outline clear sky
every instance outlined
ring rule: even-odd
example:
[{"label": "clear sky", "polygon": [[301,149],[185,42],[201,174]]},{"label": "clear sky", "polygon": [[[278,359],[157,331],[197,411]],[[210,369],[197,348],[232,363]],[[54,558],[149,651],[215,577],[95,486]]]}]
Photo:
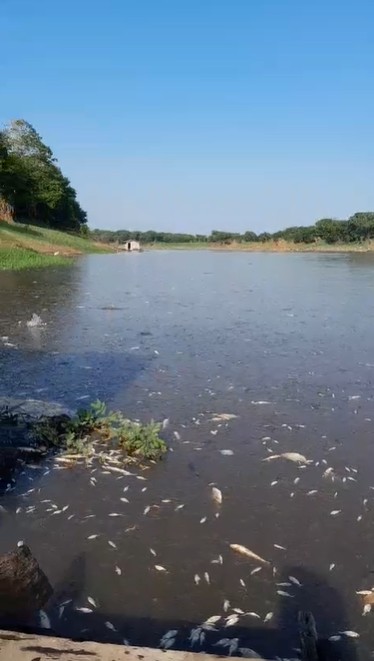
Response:
[{"label": "clear sky", "polygon": [[323,216],[346,217],[356,211],[374,209],[374,0],[0,0],[0,122],[19,117],[30,121],[54,151],[64,172],[69,176],[93,227],[152,229],[208,233],[211,229],[270,231],[292,224],[309,224]]}]

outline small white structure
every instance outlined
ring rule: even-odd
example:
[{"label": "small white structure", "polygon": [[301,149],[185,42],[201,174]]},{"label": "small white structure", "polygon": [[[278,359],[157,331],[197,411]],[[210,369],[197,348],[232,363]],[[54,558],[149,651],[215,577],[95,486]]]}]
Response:
[{"label": "small white structure", "polygon": [[141,251],[141,247],[139,242],[134,240],[130,240],[126,242],[125,243],[118,246],[119,250],[124,251],[130,252],[137,251]]}]

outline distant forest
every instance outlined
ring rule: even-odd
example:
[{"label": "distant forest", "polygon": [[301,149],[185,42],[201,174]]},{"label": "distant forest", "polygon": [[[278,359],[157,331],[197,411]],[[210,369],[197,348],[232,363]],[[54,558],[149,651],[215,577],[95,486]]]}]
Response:
[{"label": "distant forest", "polygon": [[61,230],[79,232],[86,235],[87,215],[78,202],[76,193],[68,178],[64,176],[55,159],[52,150],[46,145],[33,127],[26,120],[18,119],[0,130],[0,219],[37,224]]},{"label": "distant forest", "polygon": [[160,232],[150,230],[145,232],[126,230],[115,231],[95,229],[90,232],[91,237],[96,240],[108,243],[123,243],[132,239],[146,244],[163,243],[218,243],[222,244],[277,241],[283,240],[289,242],[310,244],[320,241],[330,244],[343,243],[363,242],[374,238],[374,212],[357,212],[347,220],[339,220],[327,218],[319,220],[312,226],[294,226],[272,233],[265,232],[258,234],[252,231],[247,231],[242,234],[225,231],[213,230],[210,235]]}]

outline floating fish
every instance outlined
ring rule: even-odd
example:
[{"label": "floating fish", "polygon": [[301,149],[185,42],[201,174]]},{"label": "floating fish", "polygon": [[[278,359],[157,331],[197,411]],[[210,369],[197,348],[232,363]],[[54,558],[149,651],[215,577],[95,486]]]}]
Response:
[{"label": "floating fish", "polygon": [[245,588],[246,586],[245,581],[241,578],[240,577],[240,581],[239,581],[241,586]]},{"label": "floating fish", "polygon": [[80,607],[75,609],[76,611],[81,612],[85,614],[91,613],[94,611],[90,608],[86,607]]},{"label": "floating fish", "polygon": [[115,632],[117,631],[117,630],[113,624],[109,621],[106,621],[105,624],[106,627],[111,630]]},{"label": "floating fish", "polygon": [[117,575],[121,575],[122,573],[122,569],[121,571],[120,567],[116,566],[115,569],[115,573],[116,571]]},{"label": "floating fish", "polygon": [[95,608],[97,608],[97,605],[95,601],[92,597],[89,596],[87,599],[88,602]]},{"label": "floating fish", "polygon": [[226,599],[225,599],[223,604],[223,608],[224,612],[227,612],[230,607],[230,601]]},{"label": "floating fish", "polygon": [[201,581],[200,575],[196,574],[194,576],[194,581],[196,585],[200,585],[199,584]]},{"label": "floating fish", "polygon": [[259,619],[261,619],[259,614],[255,612],[247,612],[246,615],[249,616]]},{"label": "floating fish", "polygon": [[234,626],[239,620],[239,615],[235,614],[236,615],[231,615],[227,618],[224,626],[227,627]]},{"label": "floating fish", "polygon": [[213,486],[212,489],[212,497],[214,501],[218,504],[222,504],[222,501],[223,499],[221,490],[218,488]]},{"label": "floating fish", "polygon": [[219,615],[213,615],[203,622],[201,626],[204,628],[208,627],[211,625],[213,625],[218,622],[221,618],[221,616]]},{"label": "floating fish", "polygon": [[261,657],[257,652],[250,648],[240,647],[239,650],[240,653],[243,658],[256,659],[261,659]]},{"label": "floating fish", "polygon": [[174,438],[175,436],[176,440],[181,440],[181,436],[178,431],[174,431],[173,434],[174,432]]},{"label": "floating fish", "polygon": [[157,554],[153,548],[151,548],[149,549],[151,554],[154,556],[158,555]]},{"label": "floating fish", "polygon": [[267,405],[271,403],[268,401],[262,400],[258,400],[260,401],[251,401],[251,404],[254,405]]},{"label": "floating fish", "polygon": [[109,540],[108,539],[108,543],[112,548],[117,549],[117,547],[115,543],[113,541]]},{"label": "floating fish", "polygon": [[147,505],[149,506],[146,506],[143,512],[143,515],[147,515],[149,512],[151,508],[151,506]]},{"label": "floating fish", "polygon": [[204,578],[206,582],[209,586],[210,583],[210,580],[209,573],[207,572],[204,573]]},{"label": "floating fish", "polygon": [[185,505],[183,504],[181,504],[175,507],[175,511],[178,511],[185,507]]},{"label": "floating fish", "polygon": [[363,616],[367,615],[371,611],[372,607],[373,606],[369,603],[368,603],[364,605],[363,612]]},{"label": "floating fish", "polygon": [[273,612],[268,612],[265,617],[264,619],[264,623],[266,623],[270,621],[273,617]]},{"label": "floating fish", "polygon": [[165,572],[167,571],[166,568],[160,565],[155,565],[155,569],[160,572]]},{"label": "floating fish", "polygon": [[229,421],[238,417],[238,416],[234,414],[222,413],[220,414],[214,414],[214,418],[213,416],[211,419],[212,422]]},{"label": "floating fish", "polygon": [[347,631],[340,631],[339,633],[347,637],[354,638],[358,638],[359,636],[359,634],[357,632],[349,630],[345,630]]},{"label": "floating fish", "polygon": [[99,537],[101,535],[97,534],[93,534],[87,537],[88,540],[93,540]]},{"label": "floating fish", "polygon": [[332,571],[335,567],[336,566],[335,563],[331,563],[329,567],[329,571]]},{"label": "floating fish", "polygon": [[251,559],[256,560],[266,565],[270,565],[270,562],[266,560],[252,551],[246,547],[240,544],[230,544],[230,548],[238,553],[247,557]]},{"label": "floating fish", "polygon": [[202,524],[206,522],[207,521],[207,517],[206,516],[200,519],[200,524]]},{"label": "floating fish", "polygon": [[341,513],[341,510],[334,510],[330,512],[331,517],[332,516],[336,516]]},{"label": "floating fish", "polygon": [[165,418],[162,423],[162,428],[163,430],[167,429],[167,426],[168,428],[170,422],[169,418]]},{"label": "floating fish", "polygon": [[232,611],[240,615],[244,615],[244,611],[242,609],[238,608],[233,608]]},{"label": "floating fish", "polygon": [[281,590],[277,590],[277,594],[284,597],[293,597],[293,595],[291,595],[285,591]]},{"label": "floating fish", "polygon": [[120,517],[123,515],[119,513],[111,513],[110,512],[109,517]]},{"label": "floating fish", "polygon": [[287,550],[286,547],[283,546],[278,544],[274,544],[273,546],[277,549],[286,551]]},{"label": "floating fish", "polygon": [[250,573],[250,575],[254,575],[259,572],[262,571],[262,567],[257,567],[253,569]]},{"label": "floating fish", "polygon": [[129,503],[129,500],[125,497],[121,497],[120,500],[125,503]]},{"label": "floating fish", "polygon": [[295,463],[300,464],[306,464],[310,463],[311,460],[309,460],[303,455],[296,452],[284,452],[286,453],[272,455],[262,460],[265,461],[270,461],[276,459],[282,459],[282,458]]},{"label": "floating fish", "polygon": [[274,480],[276,481],[271,482],[271,485],[270,486],[272,487],[278,484],[278,480]]},{"label": "floating fish", "polygon": [[288,577],[291,582],[299,587],[303,586],[302,585],[299,580],[295,577],[294,576],[290,576]]},{"label": "floating fish", "polygon": [[234,455],[234,452],[232,450],[228,449],[219,450],[221,451],[219,452],[224,456],[230,456]]},{"label": "floating fish", "polygon": [[306,495],[311,496],[316,494],[317,492],[318,494],[318,490],[312,490],[308,491]]},{"label": "floating fish", "polygon": [[328,638],[328,640],[331,642],[336,642],[341,640],[341,635],[333,635]]},{"label": "floating fish", "polygon": [[40,624],[41,628],[46,629],[51,629],[51,624],[50,619],[47,614],[44,610],[40,610],[39,613]]}]

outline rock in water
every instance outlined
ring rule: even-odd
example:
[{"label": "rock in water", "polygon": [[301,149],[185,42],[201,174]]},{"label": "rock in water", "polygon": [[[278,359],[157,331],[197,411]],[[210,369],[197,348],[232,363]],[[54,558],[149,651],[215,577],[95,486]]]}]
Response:
[{"label": "rock in water", "polygon": [[33,556],[30,550],[26,545],[21,545],[16,551],[0,556],[0,617],[6,617],[25,616],[30,615],[44,606],[53,593],[53,590],[46,576]]}]

